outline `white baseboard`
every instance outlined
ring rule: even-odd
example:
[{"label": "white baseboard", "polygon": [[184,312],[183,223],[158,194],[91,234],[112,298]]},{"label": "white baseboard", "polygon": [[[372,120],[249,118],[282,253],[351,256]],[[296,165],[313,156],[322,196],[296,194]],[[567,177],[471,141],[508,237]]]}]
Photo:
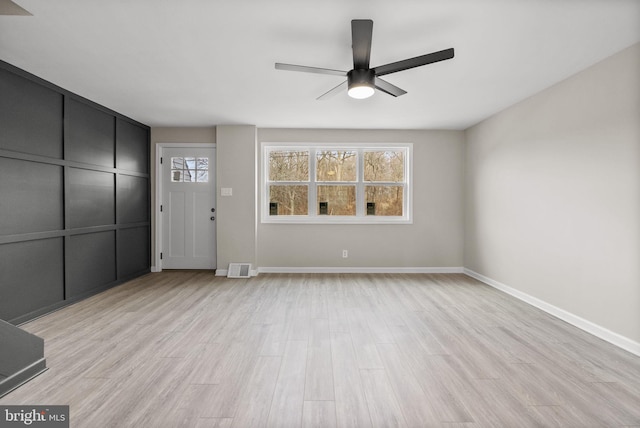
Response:
[{"label": "white baseboard", "polygon": [[637,342],[594,323],[525,293],[499,282],[464,267],[465,274],[501,291],[542,310],[595,336],[636,355],[640,356],[640,343]]},{"label": "white baseboard", "polygon": [[257,270],[261,273],[464,273],[463,267],[261,267]]},{"label": "white baseboard", "polygon": [[[252,277],[256,276],[260,273],[316,273],[320,274],[325,273],[464,273],[464,267],[260,267],[257,269],[252,269],[250,273]],[[226,269],[216,269],[216,276],[227,276],[228,270]]]},{"label": "white baseboard", "polygon": [[150,272],[157,273],[162,271],[162,269],[155,266],[151,266],[150,270],[152,271]]}]

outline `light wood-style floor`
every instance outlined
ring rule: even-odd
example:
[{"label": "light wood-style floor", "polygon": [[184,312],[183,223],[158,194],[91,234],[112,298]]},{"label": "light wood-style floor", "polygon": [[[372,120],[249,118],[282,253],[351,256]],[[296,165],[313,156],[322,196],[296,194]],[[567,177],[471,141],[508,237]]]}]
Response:
[{"label": "light wood-style floor", "polygon": [[640,359],[464,275],[264,274],[250,280],[219,278],[208,272],[166,272],[147,275],[22,326],[45,339],[48,371],[0,400],[0,404],[70,404],[72,427],[284,427],[582,427],[640,427]]}]

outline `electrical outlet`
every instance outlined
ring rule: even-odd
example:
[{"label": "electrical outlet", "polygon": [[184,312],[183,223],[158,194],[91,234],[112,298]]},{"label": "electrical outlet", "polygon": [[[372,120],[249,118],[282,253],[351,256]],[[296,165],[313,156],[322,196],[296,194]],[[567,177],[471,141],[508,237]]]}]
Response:
[{"label": "electrical outlet", "polygon": [[348,250],[344,249],[342,252],[342,257],[344,258],[348,258]]}]

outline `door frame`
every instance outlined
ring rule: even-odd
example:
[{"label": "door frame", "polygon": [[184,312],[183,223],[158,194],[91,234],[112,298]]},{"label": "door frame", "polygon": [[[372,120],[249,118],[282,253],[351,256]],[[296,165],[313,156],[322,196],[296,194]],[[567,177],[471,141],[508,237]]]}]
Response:
[{"label": "door frame", "polygon": [[[155,226],[154,228],[155,236],[153,272],[162,272],[162,262],[160,255],[162,250],[163,236],[163,227],[160,208],[163,188],[162,183],[162,169],[166,164],[161,165],[160,162],[164,148],[216,148],[216,143],[186,143],[167,142],[165,143],[157,143],[155,153],[155,204],[154,208],[155,218]],[[216,189],[213,196],[215,201],[217,197],[217,179],[216,181]],[[214,166],[217,176],[217,165]],[[216,240],[217,242],[217,233]]]}]

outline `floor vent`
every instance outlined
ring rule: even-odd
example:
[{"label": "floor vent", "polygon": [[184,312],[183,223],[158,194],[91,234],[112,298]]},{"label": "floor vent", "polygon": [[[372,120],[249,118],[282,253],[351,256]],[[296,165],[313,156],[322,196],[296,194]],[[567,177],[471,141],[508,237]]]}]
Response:
[{"label": "floor vent", "polygon": [[230,263],[229,265],[227,277],[230,278],[250,278],[250,273],[251,263]]}]

